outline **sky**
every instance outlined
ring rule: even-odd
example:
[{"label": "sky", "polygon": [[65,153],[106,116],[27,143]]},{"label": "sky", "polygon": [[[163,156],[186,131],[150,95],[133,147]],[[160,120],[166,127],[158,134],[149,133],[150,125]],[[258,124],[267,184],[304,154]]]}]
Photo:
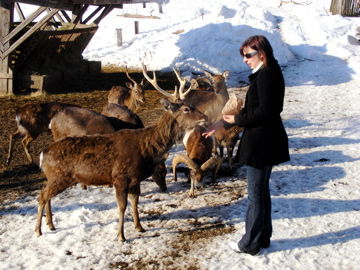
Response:
[{"label": "sky", "polygon": [[[329,13],[330,0],[304,1],[288,1],[280,6],[280,1],[257,0],[247,1],[169,0],[163,6],[163,13],[159,13],[157,4],[139,5],[127,5],[110,13],[100,24],[100,28],[83,53],[84,59],[101,61],[103,66],[112,65],[139,68],[143,62],[151,70],[169,70],[173,67],[179,68],[183,76],[191,77],[193,72],[201,72],[205,69],[217,73],[230,70],[228,81],[229,91],[236,94],[240,86],[247,82],[250,71],[239,56],[239,47],[247,37],[257,34],[265,35],[272,45],[285,77],[286,93],[282,118],[288,134],[291,160],[273,168],[270,185],[272,197],[274,230],[270,248],[262,250],[259,256],[234,253],[228,246],[229,241],[238,241],[244,232],[244,220],[247,203],[246,184],[243,168],[239,168],[234,176],[218,178],[214,184],[205,183],[195,198],[189,198],[187,181],[180,173],[178,182],[172,182],[172,172],[167,173],[168,192],[161,193],[155,183],[147,179],[141,185],[142,193],[139,204],[140,219],[147,232],[139,233],[134,230],[129,206],[126,212],[125,229],[126,243],[116,242],[116,235],[118,215],[113,189],[105,187],[90,187],[84,192],[80,186],[64,191],[52,200],[55,230],[51,232],[43,221],[43,236],[36,237],[34,231],[37,208],[36,196],[30,195],[15,201],[6,201],[0,210],[0,269],[122,269],[189,269],[195,265],[197,269],[327,269],[358,269],[360,246],[360,131],[360,43],[355,39],[360,22],[359,17],[344,17]],[[166,162],[169,167],[174,154],[184,151],[182,145],[175,145]],[[126,13],[158,17],[158,19],[135,19],[124,17]],[[116,30],[122,28],[124,45],[117,47]],[[217,228],[211,237],[200,234],[202,229]],[[139,34],[134,35],[134,19],[139,21]],[[194,240],[188,235],[195,231],[201,236]],[[25,5],[25,10],[30,11],[32,7]],[[186,241],[190,244],[184,248]]]}]

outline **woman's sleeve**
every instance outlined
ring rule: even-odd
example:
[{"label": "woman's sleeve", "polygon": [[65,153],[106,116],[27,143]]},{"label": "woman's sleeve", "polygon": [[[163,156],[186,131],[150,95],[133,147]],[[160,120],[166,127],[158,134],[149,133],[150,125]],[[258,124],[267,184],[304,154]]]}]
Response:
[{"label": "woman's sleeve", "polygon": [[270,69],[266,69],[259,73],[256,79],[256,94],[258,99],[256,103],[251,106],[246,110],[242,110],[239,114],[235,116],[235,123],[239,126],[255,126],[262,123],[274,118],[278,116],[281,111],[279,112],[278,106],[280,97],[279,95],[280,91],[278,83],[280,74]]}]

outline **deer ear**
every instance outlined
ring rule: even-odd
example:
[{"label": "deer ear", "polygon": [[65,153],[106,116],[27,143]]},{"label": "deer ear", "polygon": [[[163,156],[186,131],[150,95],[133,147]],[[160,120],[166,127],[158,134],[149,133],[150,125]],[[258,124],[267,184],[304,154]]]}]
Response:
[{"label": "deer ear", "polygon": [[125,83],[126,87],[127,87],[131,89],[133,86],[131,82],[127,82]]},{"label": "deer ear", "polygon": [[211,72],[204,70],[204,75],[205,73],[206,77],[211,78],[213,77],[213,74]]},{"label": "deer ear", "polygon": [[193,80],[192,78],[190,82],[192,86],[190,87],[193,89],[199,88],[199,84],[197,80],[193,78]]},{"label": "deer ear", "polygon": [[227,70],[225,70],[222,75],[225,79],[226,78],[228,77],[230,72]]},{"label": "deer ear", "polygon": [[170,102],[169,100],[165,98],[161,98],[160,101],[160,103],[164,106],[165,110],[173,112],[177,111],[179,109],[179,105],[175,103]]}]

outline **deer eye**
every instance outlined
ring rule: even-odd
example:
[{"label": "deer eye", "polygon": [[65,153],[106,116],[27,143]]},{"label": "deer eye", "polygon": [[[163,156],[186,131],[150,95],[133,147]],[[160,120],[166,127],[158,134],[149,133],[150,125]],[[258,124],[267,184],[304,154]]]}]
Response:
[{"label": "deer eye", "polygon": [[184,113],[190,113],[190,111],[191,111],[189,107],[185,107],[183,110]]}]

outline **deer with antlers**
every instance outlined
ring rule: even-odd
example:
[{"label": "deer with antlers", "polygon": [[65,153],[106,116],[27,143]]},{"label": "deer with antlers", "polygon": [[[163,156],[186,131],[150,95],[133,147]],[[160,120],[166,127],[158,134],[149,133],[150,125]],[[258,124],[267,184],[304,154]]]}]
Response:
[{"label": "deer with antlers", "polygon": [[226,79],[229,73],[227,70],[220,75],[215,75],[208,72],[204,72],[209,78],[212,83],[214,91],[205,91],[191,90],[192,86],[186,89],[185,88],[186,84],[186,80],[181,77],[179,72],[175,69],[173,69],[180,83],[179,90],[176,86],[174,93],[170,93],[164,90],[158,85],[156,75],[153,70],[153,78],[148,77],[146,66],[142,64],[143,75],[151,84],[155,89],[168,98],[173,101],[181,101],[185,102],[190,103],[203,113],[207,115],[209,123],[213,123],[221,119],[221,112],[224,106],[229,99],[229,95],[227,90]]},{"label": "deer with antlers", "polygon": [[143,78],[139,84],[132,78],[130,76],[128,72],[127,65],[126,67],[126,76],[131,82],[125,82],[126,87],[120,86],[113,86],[110,90],[108,94],[108,104],[115,103],[113,104],[118,104],[127,106],[131,111],[136,112],[141,104],[145,102],[144,93],[144,89],[146,85]]}]

